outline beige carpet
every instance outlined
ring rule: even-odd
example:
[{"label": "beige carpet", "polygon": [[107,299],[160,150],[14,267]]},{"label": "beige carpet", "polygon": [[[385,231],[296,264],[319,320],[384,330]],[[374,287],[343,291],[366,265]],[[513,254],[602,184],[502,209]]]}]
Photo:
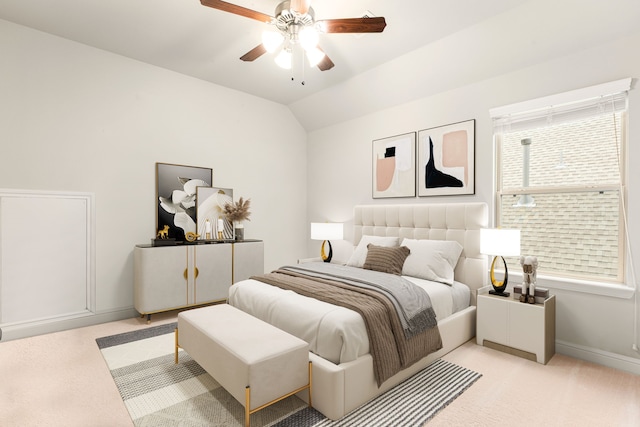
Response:
[{"label": "beige carpet", "polygon": [[[476,383],[429,422],[430,426],[640,426],[640,377],[556,354],[547,366],[478,346],[470,341],[443,358],[484,375]],[[128,427],[133,425],[95,341],[96,338],[148,327],[143,319],[136,318],[123,321],[8,342],[0,342],[0,426],[7,427],[56,426]],[[175,321],[176,313],[154,315],[152,325]]]},{"label": "beige carpet", "polygon": [[635,375],[556,354],[547,365],[543,365],[479,346],[473,342],[469,342],[443,358],[484,374],[477,382],[429,423],[429,427],[459,425],[474,426],[640,426],[640,376]]}]

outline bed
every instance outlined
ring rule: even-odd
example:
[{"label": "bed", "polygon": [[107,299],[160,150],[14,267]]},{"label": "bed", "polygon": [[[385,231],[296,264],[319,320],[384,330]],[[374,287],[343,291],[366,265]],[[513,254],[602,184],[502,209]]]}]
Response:
[{"label": "bed", "polygon": [[[229,297],[230,304],[305,340],[310,344],[310,359],[313,363],[313,407],[331,419],[337,419],[416,373],[435,360],[469,340],[475,335],[475,291],[487,284],[487,258],[479,252],[480,230],[488,225],[488,207],[483,203],[360,205],[354,208],[354,253],[345,266],[324,266],[320,263],[284,267],[273,273],[239,282],[232,286]],[[352,280],[360,281],[363,274],[368,278],[395,266],[380,267],[373,262],[375,254],[398,255],[400,243],[411,248],[411,254],[401,261],[402,275],[385,274],[407,280],[418,287],[416,297],[425,289],[432,304],[437,326],[434,330],[422,328],[414,332],[429,348],[430,354],[408,353],[407,360],[401,359],[392,371],[386,370],[387,364],[380,364],[378,339],[368,334],[369,320],[363,321],[364,313],[331,304],[331,299],[319,300],[306,295],[307,275],[317,276],[320,281],[327,279],[324,275],[345,274],[348,279],[338,279],[348,289]],[[284,275],[292,275],[291,284],[274,286],[270,281]],[[435,245],[438,257],[425,263],[421,257]],[[420,308],[412,312],[419,324],[431,313]],[[404,320],[393,327],[404,328],[405,333],[413,327]],[[297,283],[299,275],[304,276],[301,284]]]}]

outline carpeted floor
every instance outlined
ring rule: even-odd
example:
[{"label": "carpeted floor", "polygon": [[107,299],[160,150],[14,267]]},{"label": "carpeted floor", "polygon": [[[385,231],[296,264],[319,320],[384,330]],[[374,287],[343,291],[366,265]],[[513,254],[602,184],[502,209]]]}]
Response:
[{"label": "carpeted floor", "polygon": [[[174,426],[179,424],[193,426],[243,426],[244,408],[195,362],[184,351],[180,351],[179,363],[175,365],[173,350],[174,340],[173,331],[176,324],[167,324],[142,330],[96,339],[97,343],[105,359],[123,400],[136,426]],[[415,376],[337,421],[331,421],[297,397],[293,396],[253,414],[251,418],[252,426],[290,427],[389,426],[421,426],[473,384],[482,375],[446,361],[438,360]]]},{"label": "carpeted floor", "polygon": [[[424,427],[476,426],[483,427],[507,426],[600,427],[604,426],[633,427],[640,426],[640,376],[580,360],[557,353],[546,366],[478,345],[472,340],[441,358],[480,373],[482,377],[427,423]],[[17,340],[0,342],[0,427],[134,427],[131,419],[96,342],[96,338],[152,328],[158,325],[177,321],[177,312],[154,314],[151,326],[147,325],[146,319],[139,317]]]}]

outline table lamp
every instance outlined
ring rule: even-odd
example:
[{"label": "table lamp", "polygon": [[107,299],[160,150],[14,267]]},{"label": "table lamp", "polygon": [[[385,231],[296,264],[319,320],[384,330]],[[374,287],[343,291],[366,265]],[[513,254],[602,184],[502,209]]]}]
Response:
[{"label": "table lamp", "polygon": [[[343,239],[343,223],[311,223],[311,240],[323,240],[321,248],[321,257],[324,262],[330,262],[332,257],[332,249],[330,239],[336,239],[340,240]],[[325,248],[325,244],[328,244],[329,251],[326,255]]]},{"label": "table lamp", "polygon": [[[506,262],[504,256],[520,256],[520,230],[516,229],[504,229],[499,228],[495,229],[480,229],[480,252],[489,255],[495,255],[491,264],[490,277],[493,290],[488,292],[491,294],[508,297],[510,292],[505,292],[508,282],[508,271]],[[504,266],[504,281],[498,281],[495,278],[494,267],[499,256],[501,258]]]}]

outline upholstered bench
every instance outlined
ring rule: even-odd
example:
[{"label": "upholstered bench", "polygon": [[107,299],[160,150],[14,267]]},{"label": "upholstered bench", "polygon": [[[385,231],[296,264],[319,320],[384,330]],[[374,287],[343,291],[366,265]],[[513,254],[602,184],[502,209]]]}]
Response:
[{"label": "upholstered bench", "polygon": [[175,356],[178,364],[178,347],[182,348],[237,400],[245,406],[245,426],[250,426],[250,414],[305,389],[309,389],[309,406],[311,406],[311,363],[309,359],[309,347],[306,342],[227,304],[222,304],[180,312],[178,316]]}]

